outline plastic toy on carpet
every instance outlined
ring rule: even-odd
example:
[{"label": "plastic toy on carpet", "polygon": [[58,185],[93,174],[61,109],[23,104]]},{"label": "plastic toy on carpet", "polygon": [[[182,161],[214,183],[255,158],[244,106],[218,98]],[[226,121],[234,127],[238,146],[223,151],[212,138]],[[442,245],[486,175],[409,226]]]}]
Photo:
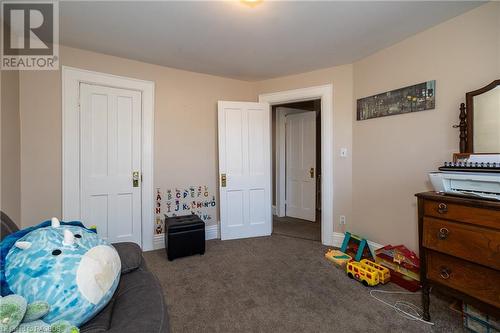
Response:
[{"label": "plastic toy on carpet", "polygon": [[380,283],[385,284],[389,282],[391,278],[391,277],[389,269],[370,260],[365,259],[361,259],[361,263],[370,267],[378,271]]},{"label": "plastic toy on carpet", "polygon": [[338,267],[341,268],[345,268],[346,263],[352,260],[352,256],[345,254],[345,253],[335,249],[330,249],[325,253],[325,257],[332,262]]},{"label": "plastic toy on carpet", "polygon": [[379,284],[380,280],[379,271],[371,266],[366,264],[367,263],[359,262],[352,261],[346,264],[346,271],[349,278],[359,280],[364,286],[375,286]]},{"label": "plastic toy on carpet", "polygon": [[375,251],[376,253],[376,261],[377,263],[390,269],[391,275],[391,281],[408,290],[414,292],[420,290],[420,261],[416,254],[408,249],[403,245],[391,246],[393,245],[387,245]]},{"label": "plastic toy on carpet", "polygon": [[374,257],[370,248],[367,240],[359,236],[352,234],[349,232],[345,232],[344,239],[340,251],[353,257],[355,261],[360,261],[361,259],[365,259],[374,260]]}]

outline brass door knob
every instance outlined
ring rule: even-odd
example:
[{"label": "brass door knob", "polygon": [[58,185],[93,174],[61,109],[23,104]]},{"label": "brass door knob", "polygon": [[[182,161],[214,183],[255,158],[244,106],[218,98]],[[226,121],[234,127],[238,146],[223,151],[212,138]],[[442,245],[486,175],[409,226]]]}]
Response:
[{"label": "brass door knob", "polygon": [[134,171],[132,174],[132,186],[135,187],[139,187],[139,183],[140,177],[139,171]]}]

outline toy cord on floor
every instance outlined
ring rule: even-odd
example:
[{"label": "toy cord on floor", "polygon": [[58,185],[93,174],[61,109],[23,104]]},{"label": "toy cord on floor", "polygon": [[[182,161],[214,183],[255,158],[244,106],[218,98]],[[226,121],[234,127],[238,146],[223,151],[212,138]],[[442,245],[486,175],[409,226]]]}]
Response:
[{"label": "toy cord on floor", "polygon": [[370,296],[382,303],[392,308],[401,316],[410,320],[419,321],[429,325],[434,325],[434,323],[423,319],[422,312],[421,308],[409,302],[399,300],[392,304],[376,296],[377,293],[382,294],[391,294],[412,295],[416,294],[409,292],[374,290],[370,290]]}]

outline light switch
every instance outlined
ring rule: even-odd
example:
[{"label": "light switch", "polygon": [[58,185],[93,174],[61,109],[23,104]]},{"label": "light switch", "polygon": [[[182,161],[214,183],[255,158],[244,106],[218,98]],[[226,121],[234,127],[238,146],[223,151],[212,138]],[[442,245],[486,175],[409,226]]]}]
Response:
[{"label": "light switch", "polygon": [[347,148],[341,148],[340,151],[340,157],[347,157]]}]

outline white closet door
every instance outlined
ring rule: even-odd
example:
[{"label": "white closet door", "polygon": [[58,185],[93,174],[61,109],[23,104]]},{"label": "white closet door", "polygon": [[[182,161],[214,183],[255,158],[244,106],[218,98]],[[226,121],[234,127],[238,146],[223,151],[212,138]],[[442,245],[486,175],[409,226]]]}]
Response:
[{"label": "white closet door", "polygon": [[313,221],[316,221],[316,112],[306,112],[304,113],[292,114],[286,115],[286,215],[292,217]]},{"label": "white closet door", "polygon": [[87,84],[80,84],[80,133],[81,155],[80,161],[81,201],[81,215],[83,223],[87,226],[95,225],[99,235],[111,242],[131,241],[141,244],[141,113],[141,93],[137,91]]}]

